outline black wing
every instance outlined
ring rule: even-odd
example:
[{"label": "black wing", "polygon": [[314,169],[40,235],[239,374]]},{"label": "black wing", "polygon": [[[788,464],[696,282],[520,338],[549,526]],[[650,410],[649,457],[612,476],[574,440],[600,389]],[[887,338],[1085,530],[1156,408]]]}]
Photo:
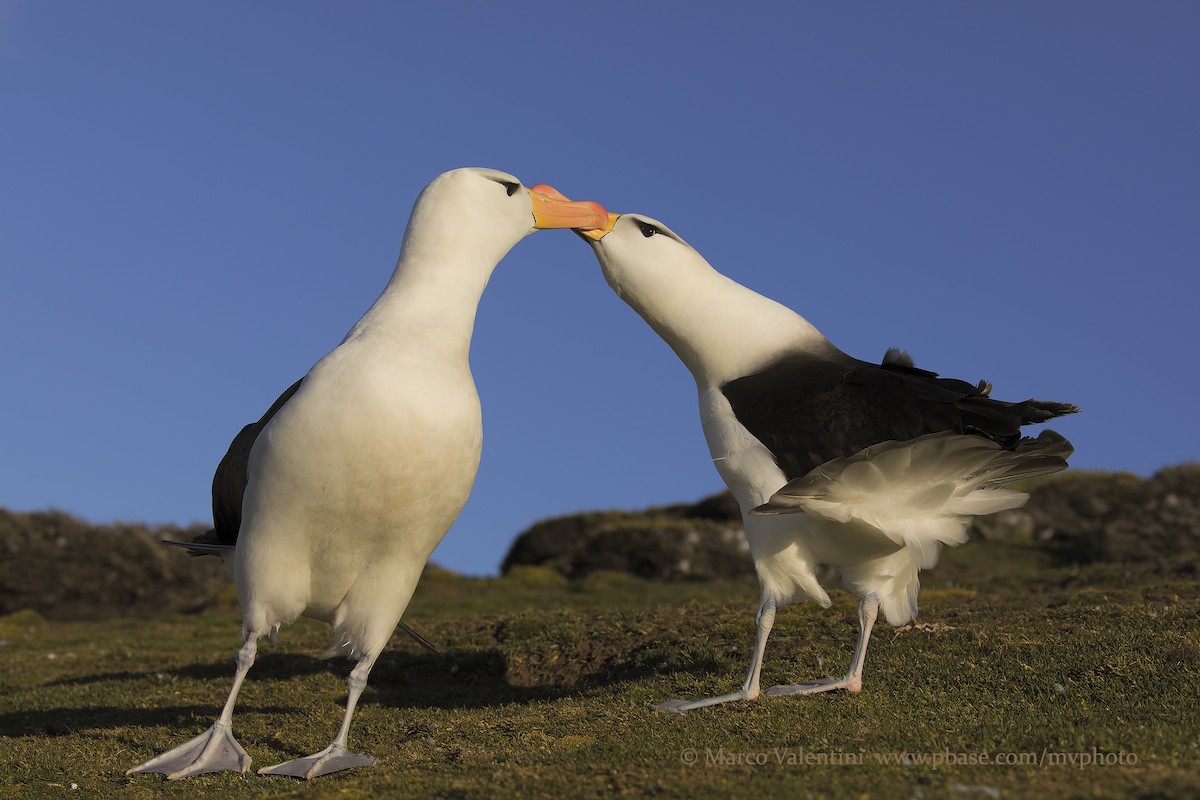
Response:
[{"label": "black wing", "polygon": [[[280,409],[297,391],[303,378],[286,389],[262,417],[257,422],[246,425],[234,438],[227,452],[218,464],[212,484],[213,532],[217,542],[224,545],[234,545],[237,540],[241,522],[243,495],[248,482],[248,462],[252,448],[258,436]],[[212,538],[210,534],[201,538]]]},{"label": "black wing", "polygon": [[835,458],[850,456],[869,446],[885,441],[902,441],[941,431],[982,435],[1010,449],[1021,439],[1020,426],[1079,410],[1072,405],[1031,400],[1014,404],[989,398],[990,385],[985,382],[974,385],[915,368],[906,356],[890,354],[880,366],[840,355],[791,354],[756,374],[730,381],[721,387],[740,423],[770,450],[789,481],[805,475],[813,468]]}]

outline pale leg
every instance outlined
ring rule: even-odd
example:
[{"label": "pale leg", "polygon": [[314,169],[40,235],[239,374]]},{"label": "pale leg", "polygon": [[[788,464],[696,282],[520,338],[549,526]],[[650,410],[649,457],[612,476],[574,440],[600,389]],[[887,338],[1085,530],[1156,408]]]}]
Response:
[{"label": "pale leg", "polygon": [[247,772],[252,760],[232,735],[232,713],[240,688],[255,658],[258,634],[250,631],[238,654],[236,671],[231,692],[217,721],[203,734],[179,746],[128,770],[125,775],[140,773],[163,773],[170,781],[210,772],[221,771]]},{"label": "pale leg", "polygon": [[367,684],[367,679],[376,657],[363,657],[351,672],[348,681],[348,699],[342,724],[336,738],[328,748],[313,755],[258,770],[259,774],[280,775],[309,779],[334,772],[360,766],[367,766],[375,763],[377,759],[367,755],[356,754],[348,752],[348,737],[353,715],[360,697]]},{"label": "pale leg", "polygon": [[862,675],[866,652],[871,632],[877,617],[879,603],[876,595],[872,593],[861,599],[858,612],[860,627],[860,631],[849,670],[843,678],[828,677],[793,685],[782,685],[769,688],[766,693],[773,696],[799,694],[810,694],[841,689],[856,693],[862,689]]},{"label": "pale leg", "polygon": [[741,689],[736,692],[709,698],[694,700],[673,700],[654,706],[659,709],[677,713],[718,704],[742,700],[752,700],[758,697],[760,693],[759,682],[766,644],[775,619],[776,605],[773,599],[763,597],[756,618],[756,637],[754,650],[747,677]]}]

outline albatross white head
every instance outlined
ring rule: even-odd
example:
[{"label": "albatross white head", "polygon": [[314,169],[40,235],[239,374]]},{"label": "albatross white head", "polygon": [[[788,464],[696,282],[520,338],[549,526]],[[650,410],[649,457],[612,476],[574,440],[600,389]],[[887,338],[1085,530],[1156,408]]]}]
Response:
[{"label": "albatross white head", "polygon": [[790,309],[739,284],[715,270],[696,250],[662,223],[645,215],[609,213],[605,227],[577,231],[593,248],[606,279],[617,295],[635,310],[667,342],[692,373],[701,388],[715,386],[743,374],[744,370],[802,342],[809,346],[827,347],[827,341],[812,325]]},{"label": "albatross white head", "polygon": [[539,185],[527,189],[516,176],[501,171],[482,168],[463,168],[447,172],[434,179],[417,198],[406,230],[400,261],[402,265],[469,260],[473,263],[495,265],[522,238],[535,230],[554,228],[604,228],[607,224],[607,213],[598,203],[583,201],[570,201],[549,186]]},{"label": "albatross white head", "polygon": [[[413,207],[395,270],[381,297],[348,334],[347,341],[376,326],[387,325],[400,318],[442,340],[445,345],[464,349],[469,343],[476,307],[495,267],[515,244],[535,230],[558,228],[590,229],[607,226],[608,214],[597,202],[571,201],[544,184],[526,188],[514,175],[493,169],[461,168],[439,175],[421,192]],[[455,336],[444,332],[453,327]]]}]

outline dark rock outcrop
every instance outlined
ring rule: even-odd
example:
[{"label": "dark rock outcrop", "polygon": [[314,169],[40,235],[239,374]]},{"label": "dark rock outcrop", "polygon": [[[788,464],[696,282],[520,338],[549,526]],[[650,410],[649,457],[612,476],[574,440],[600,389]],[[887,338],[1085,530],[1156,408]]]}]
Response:
[{"label": "dark rock outcrop", "polygon": [[568,578],[577,579],[599,570],[628,572],[643,578],[704,580],[750,574],[753,567],[742,531],[740,514],[733,497],[726,492],[705,498],[697,503],[655,507],[639,512],[618,511],[590,512],[553,518],[536,523],[515,540],[500,568],[504,574],[517,564],[550,566]]},{"label": "dark rock outcrop", "polygon": [[990,539],[1025,542],[1048,548],[1065,563],[1123,562],[1170,562],[1200,556],[1200,464],[1186,464],[1165,468],[1148,480],[1132,474],[1116,472],[1072,472],[1042,481],[1029,489],[1032,498],[1024,507],[977,520],[972,535]]},{"label": "dark rock outcrop", "polygon": [[60,511],[13,513],[0,509],[0,615],[28,608],[51,620],[96,619],[195,611],[209,605],[226,580],[224,566],[217,558],[190,558],[181,551],[160,545],[160,539],[188,539],[204,531],[204,527],[179,528],[174,526],[149,527],[129,524],[91,525]]}]

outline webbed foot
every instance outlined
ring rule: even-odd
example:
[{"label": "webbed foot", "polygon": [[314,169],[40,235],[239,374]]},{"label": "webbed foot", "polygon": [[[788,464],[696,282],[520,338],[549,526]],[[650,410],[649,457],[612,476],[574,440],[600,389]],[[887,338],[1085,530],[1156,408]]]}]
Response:
[{"label": "webbed foot", "polygon": [[244,773],[249,769],[251,759],[234,737],[230,728],[218,721],[204,733],[164,753],[126,771],[126,775],[145,773],[160,773],[165,775],[167,780],[175,780],[215,771],[232,771]]}]

